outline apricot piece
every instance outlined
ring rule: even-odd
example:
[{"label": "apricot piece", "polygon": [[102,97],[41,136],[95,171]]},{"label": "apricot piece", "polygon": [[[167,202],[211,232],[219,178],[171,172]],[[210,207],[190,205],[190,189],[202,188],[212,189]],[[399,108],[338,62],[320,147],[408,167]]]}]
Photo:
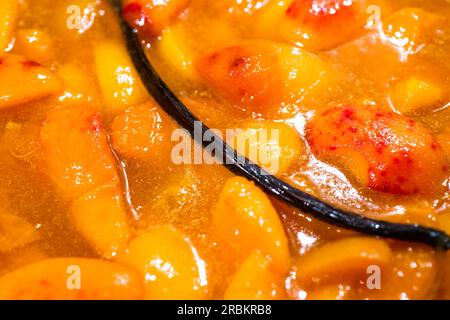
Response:
[{"label": "apricot piece", "polygon": [[14,54],[5,54],[0,56],[0,109],[30,102],[58,93],[62,88],[60,81],[47,69],[35,62]]},{"label": "apricot piece", "polygon": [[375,190],[388,193],[405,195],[418,194],[426,194],[439,191],[448,173],[448,166],[445,153],[435,138],[425,127],[411,119],[391,112],[379,111],[375,108],[346,106],[339,108],[332,108],[318,115],[309,123],[307,131],[307,138],[313,152],[319,158],[337,165],[343,168],[350,169],[363,185]]},{"label": "apricot piece", "polygon": [[380,299],[410,300],[413,299],[429,299],[436,289],[438,285],[437,281],[439,273],[439,263],[435,253],[430,248],[416,247],[401,247],[394,250],[392,258],[392,269],[390,273],[382,273],[382,284],[381,289],[376,292],[369,292],[368,295],[374,295],[375,298]]},{"label": "apricot piece", "polygon": [[142,282],[138,274],[132,269],[113,263],[92,259],[70,258],[61,258],[57,259],[48,259],[23,267],[0,278],[0,300],[106,300],[139,299],[143,296]]},{"label": "apricot piece", "polygon": [[127,0],[124,5],[123,12],[124,17],[130,25],[140,31],[145,37],[150,38],[158,35],[176,19],[189,4],[190,0],[168,0],[164,1],[142,0]]},{"label": "apricot piece", "polygon": [[445,21],[445,17],[440,15],[431,13],[419,8],[408,7],[397,11],[387,18],[384,24],[384,36],[388,42],[390,44],[399,51],[400,54],[403,59],[407,59],[409,55],[414,54],[421,50],[425,44],[429,43],[433,36],[433,33],[437,31],[439,25]]},{"label": "apricot piece", "polygon": [[206,53],[196,60],[195,67],[204,81],[217,90],[230,101],[243,109],[258,113],[264,114],[279,107],[282,102],[296,101],[304,93],[322,84],[327,68],[323,61],[318,57],[299,48],[295,48],[267,41],[256,40],[241,42],[234,45],[215,49]]},{"label": "apricot piece", "polygon": [[76,199],[107,183],[118,182],[119,178],[116,171],[116,165],[107,141],[107,137],[99,113],[89,108],[84,108],[76,106],[57,109],[53,110],[46,120],[41,130],[41,140],[44,148],[48,173],[59,188],[71,198]]},{"label": "apricot piece", "polygon": [[11,40],[19,8],[19,4],[18,0],[2,0],[2,4],[0,7],[0,52],[5,50],[8,46]]},{"label": "apricot piece", "polygon": [[283,77],[275,46],[267,42],[259,42],[248,44],[239,44],[232,46],[217,49],[207,53],[198,59],[195,63],[197,69],[200,75],[208,84],[213,86],[232,102],[243,106],[251,107],[255,112],[260,112],[267,108],[272,107],[280,101],[280,95],[283,90]]},{"label": "apricot piece", "polygon": [[126,210],[124,206],[120,189],[118,185],[113,183],[104,185],[83,196],[72,203],[71,210],[71,217],[75,227],[101,256],[108,258],[113,258],[125,250],[128,244],[130,236],[130,231],[127,222]]},{"label": "apricot piece", "polygon": [[126,110],[115,118],[111,126],[112,146],[118,153],[124,157],[129,158],[151,159],[166,163],[170,160],[171,150],[171,137],[172,131],[176,128],[171,119],[158,107],[152,101],[145,104],[131,107]]},{"label": "apricot piece", "polygon": [[96,70],[103,96],[111,112],[117,113],[130,106],[142,103],[148,99],[148,95],[144,88],[127,52],[123,45],[118,41],[109,41],[105,40],[96,44],[95,49],[95,56]]},{"label": "apricot piece", "polygon": [[53,39],[45,32],[41,30],[37,29],[18,29],[15,39],[14,46],[14,52],[21,54],[32,60],[40,63],[44,63],[54,59],[55,54],[54,49]]},{"label": "apricot piece", "polygon": [[163,31],[161,36],[156,44],[156,49],[167,64],[186,78],[189,79],[196,79],[196,73],[193,64],[193,56],[185,42],[186,37],[183,32],[183,30],[180,25],[176,25],[167,28]]},{"label": "apricot piece", "polygon": [[241,177],[235,177],[229,179],[225,184],[217,202],[212,211],[213,220],[213,224],[218,235],[232,247],[236,252],[236,256],[245,258],[255,250],[258,249],[264,254],[270,257],[274,270],[282,274],[286,272],[290,266],[290,256],[288,240],[277,212],[267,196],[251,182]]},{"label": "apricot piece", "polygon": [[304,147],[298,133],[287,124],[278,122],[272,122],[254,121],[247,126],[244,130],[240,130],[233,138],[233,146],[240,154],[244,155],[249,159],[261,165],[272,174],[281,174],[287,171],[293,162],[299,159],[304,150]]},{"label": "apricot piece", "polygon": [[6,253],[10,252],[15,249],[23,247],[39,239],[39,234],[37,230],[23,219],[17,216],[4,212],[0,212],[0,253]]},{"label": "apricot piece", "polygon": [[411,77],[402,81],[395,85],[390,96],[394,108],[399,112],[403,114],[411,114],[427,107],[437,106],[444,98],[444,89],[440,84],[415,77]]},{"label": "apricot piece", "polygon": [[243,263],[233,277],[231,282],[226,291],[224,298],[227,300],[262,300],[283,299],[283,277],[272,272],[269,267],[270,263],[264,255],[258,251],[254,251]]},{"label": "apricot piece", "polygon": [[[256,32],[273,39],[281,40],[298,45],[307,49],[317,51],[331,49],[348,41],[364,32],[364,26],[366,21],[369,17],[366,13],[368,5],[364,0],[292,0],[290,1],[273,1],[259,11],[262,11],[257,17]],[[378,1],[377,4],[384,5],[383,1]]]},{"label": "apricot piece", "polygon": [[93,103],[95,100],[95,84],[84,69],[81,67],[74,64],[64,64],[57,70],[57,74],[62,81],[64,85],[64,92],[58,97],[58,101],[67,106],[74,105],[84,105]]},{"label": "apricot piece", "polygon": [[369,266],[376,265],[382,270],[388,267],[392,261],[392,252],[390,248],[384,241],[370,238],[354,237],[330,242],[312,250],[299,258],[295,263],[295,270],[300,283],[307,284],[319,279],[323,281],[338,279],[340,280],[345,279],[349,280],[362,275],[367,275],[367,270]]},{"label": "apricot piece", "polygon": [[294,0],[286,10],[287,19],[291,19],[299,25],[299,29],[305,34],[309,35],[309,40],[306,36],[306,46],[318,50],[328,49],[336,46],[346,41],[353,35],[362,29],[366,18],[363,3],[365,1],[355,0]]},{"label": "apricot piece", "polygon": [[200,259],[195,249],[192,245],[180,232],[169,226],[165,226],[149,230],[131,241],[126,254],[119,257],[120,261],[139,270],[145,283],[145,299],[152,299],[161,300],[170,299],[202,299],[206,297],[206,289],[207,281],[204,266],[204,261]]}]

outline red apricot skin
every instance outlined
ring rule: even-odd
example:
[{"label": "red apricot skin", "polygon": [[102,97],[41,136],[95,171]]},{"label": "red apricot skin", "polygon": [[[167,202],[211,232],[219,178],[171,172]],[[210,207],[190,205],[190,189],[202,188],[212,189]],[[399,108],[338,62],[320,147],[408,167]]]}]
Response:
[{"label": "red apricot skin", "polygon": [[235,45],[208,52],[196,61],[196,68],[203,79],[223,94],[228,99],[232,102],[240,106],[246,107],[257,112],[262,112],[277,103],[283,90],[283,77],[280,70],[281,69],[276,50],[272,44],[262,41],[244,45]]},{"label": "red apricot skin", "polygon": [[349,40],[354,37],[363,30],[364,23],[367,18],[364,11],[366,2],[362,0],[294,0],[288,7],[285,14],[288,20],[292,22],[304,33],[310,35],[307,39],[293,31],[291,40],[303,42],[306,48],[317,50],[331,49]]},{"label": "red apricot skin", "polygon": [[346,152],[354,152],[368,163],[359,168],[368,171],[363,173],[367,176],[367,187],[379,191],[399,195],[428,194],[436,192],[443,188],[443,183],[448,174],[447,158],[442,148],[432,134],[423,126],[410,118],[388,111],[380,111],[374,108],[345,106],[340,108],[332,108],[315,117],[308,125],[307,138],[312,151],[317,157],[326,161],[340,162],[339,156]]}]

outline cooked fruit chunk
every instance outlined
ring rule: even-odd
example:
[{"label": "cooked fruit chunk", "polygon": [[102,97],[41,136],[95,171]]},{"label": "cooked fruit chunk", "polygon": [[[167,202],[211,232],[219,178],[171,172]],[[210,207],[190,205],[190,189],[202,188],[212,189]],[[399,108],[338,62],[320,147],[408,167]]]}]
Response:
[{"label": "cooked fruit chunk", "polygon": [[382,240],[367,238],[361,238],[350,238],[339,240],[325,244],[312,250],[299,258],[295,263],[295,270],[299,281],[304,284],[312,282],[318,279],[325,282],[331,279],[348,280],[358,276],[366,276],[368,266],[375,265],[382,269],[389,267],[392,259],[392,252],[389,246]]},{"label": "cooked fruit chunk", "polygon": [[268,122],[256,121],[249,124],[246,129],[239,131],[233,138],[233,146],[241,155],[245,155],[249,159],[259,164],[272,174],[281,174],[287,171],[293,162],[299,159],[304,149],[302,142],[298,133],[287,124],[279,122]]},{"label": "cooked fruit chunk", "polygon": [[260,300],[283,299],[283,282],[281,277],[270,270],[270,263],[264,255],[260,251],[255,251],[248,257],[233,277],[231,282],[226,291],[224,298],[227,300]]},{"label": "cooked fruit chunk", "polygon": [[0,253],[6,253],[11,251],[15,249],[23,247],[39,239],[39,234],[37,230],[31,225],[21,218],[17,216],[4,212],[0,212]]},{"label": "cooked fruit chunk", "polygon": [[52,38],[46,33],[38,29],[22,29],[17,31],[14,44],[14,52],[23,55],[32,60],[40,63],[44,63],[54,59],[55,52]]},{"label": "cooked fruit chunk", "polygon": [[190,0],[167,0],[163,1],[145,0],[127,0],[124,5],[123,10],[123,14],[128,23],[133,27],[140,31],[146,37],[153,37],[159,35],[166,27],[170,25],[172,21],[176,19],[188,5]]},{"label": "cooked fruit chunk", "polygon": [[305,92],[321,85],[324,81],[327,69],[323,61],[318,57],[300,49],[265,41],[254,41],[242,42],[232,46],[216,49],[201,56],[194,64],[204,81],[216,89],[233,103],[244,109],[263,114],[280,106],[282,102],[286,102],[298,99]]},{"label": "cooked fruit chunk", "polygon": [[313,152],[317,157],[333,163],[351,171],[361,184],[378,191],[401,195],[425,194],[442,189],[442,184],[448,174],[448,166],[446,156],[442,148],[434,137],[425,127],[411,119],[391,112],[379,111],[375,108],[346,106],[339,108],[332,108],[315,117],[308,126],[307,138]]},{"label": "cooked fruit chunk", "polygon": [[64,90],[58,98],[58,101],[67,106],[74,105],[86,105],[94,102],[96,97],[95,92],[95,84],[93,81],[82,67],[74,64],[65,64],[58,69],[57,74],[63,82]]},{"label": "cooked fruit chunk", "polygon": [[[257,32],[263,36],[278,40],[282,40],[312,50],[324,50],[333,48],[357,36],[363,32],[365,23],[368,18],[366,11],[368,5],[366,1],[362,0],[292,0],[290,1],[274,1],[262,9],[256,24]],[[377,5],[384,5],[383,1],[377,1]]]},{"label": "cooked fruit chunk", "polygon": [[260,250],[265,255],[269,256],[274,269],[281,273],[287,272],[290,265],[290,256],[288,240],[277,212],[266,195],[251,182],[241,177],[236,177],[228,180],[225,185],[213,210],[213,224],[218,235],[232,247],[236,252],[237,257],[245,258],[255,250]]},{"label": "cooked fruit chunk", "polygon": [[114,160],[108,144],[107,137],[99,113],[88,108],[76,106],[52,110],[41,130],[41,139],[45,152],[48,173],[53,180],[69,198],[76,199],[107,183],[118,182],[118,177]]},{"label": "cooked fruit chunk", "polygon": [[415,77],[411,77],[406,80],[402,81],[396,85],[393,89],[390,97],[394,107],[398,111],[403,114],[411,114],[427,107],[438,106],[444,97],[444,90],[442,86],[436,83]]},{"label": "cooked fruit chunk", "polygon": [[341,43],[350,38],[352,34],[355,34],[358,29],[362,29],[365,19],[363,4],[364,1],[356,0],[294,0],[288,8],[286,12],[287,18],[295,21],[299,24],[299,28],[303,30],[303,34],[308,34],[310,41],[306,41],[306,46],[315,49],[324,49],[331,48]]},{"label": "cooked fruit chunk", "polygon": [[432,249],[418,246],[410,247],[404,247],[394,248],[392,257],[391,268],[391,272],[387,273],[383,272],[381,276],[382,280],[381,290],[367,292],[367,296],[377,299],[406,300],[416,300],[429,299],[433,294],[437,288],[438,284],[439,274],[438,269],[439,261]]},{"label": "cooked fruit chunk", "polygon": [[112,112],[118,112],[123,111],[126,107],[142,103],[149,98],[145,90],[124,46],[119,41],[102,41],[95,46],[95,61],[99,80],[102,92],[105,99]]},{"label": "cooked fruit chunk", "polygon": [[389,43],[395,47],[399,52],[403,60],[407,59],[409,55],[414,54],[421,50],[432,38],[434,33],[437,31],[440,24],[445,21],[445,17],[425,11],[419,8],[404,8],[391,15],[384,23],[384,35]]},{"label": "cooked fruit chunk", "polygon": [[23,267],[0,278],[0,300],[107,300],[140,299],[143,295],[142,281],[134,270],[120,265],[99,260],[75,258],[61,258],[59,259],[49,259]]},{"label": "cooked fruit chunk", "polygon": [[196,62],[197,69],[204,80],[217,89],[227,98],[233,102],[244,107],[249,106],[257,112],[260,112],[267,108],[272,107],[280,101],[280,93],[282,92],[283,78],[281,71],[280,64],[275,47],[267,42],[238,45],[219,49],[207,53]]},{"label": "cooked fruit chunk", "polygon": [[129,232],[126,222],[126,211],[123,205],[119,184],[120,183],[112,153],[109,147],[106,134],[98,113],[88,108],[82,108],[76,106],[53,110],[41,130],[41,138],[44,149],[48,173],[53,180],[66,195],[70,199],[74,200],[71,210],[72,219],[78,231],[89,241],[99,254],[109,258],[118,254],[127,244]]},{"label": "cooked fruit chunk", "polygon": [[175,127],[170,118],[158,107],[152,101],[145,104],[131,107],[114,119],[111,129],[112,133],[112,143],[114,150],[124,157],[129,158],[153,159],[165,163],[170,160],[171,150],[171,134]]},{"label": "cooked fruit chunk", "polygon": [[133,267],[141,272],[142,278],[145,282],[145,298],[158,300],[169,299],[201,299],[205,298],[207,281],[204,266],[204,261],[200,259],[195,249],[189,241],[179,232],[170,226],[152,229],[132,240],[126,254],[118,258],[123,263]]},{"label": "cooked fruit chunk", "polygon": [[71,208],[71,217],[75,227],[100,255],[106,258],[112,258],[123,252],[127,245],[130,235],[130,231],[127,222],[126,210],[122,201],[121,189],[115,183],[104,185],[74,201]]},{"label": "cooked fruit chunk", "polygon": [[185,42],[186,38],[181,27],[178,25],[165,29],[156,45],[156,49],[163,58],[166,63],[176,71],[182,74],[185,79],[196,79],[196,73],[193,66],[193,56]]},{"label": "cooked fruit chunk", "polygon": [[13,30],[15,26],[15,22],[17,15],[19,7],[18,0],[2,0],[2,4],[0,7],[0,52],[4,51],[8,46],[11,40]]},{"label": "cooked fruit chunk", "polygon": [[37,63],[20,56],[11,54],[0,55],[0,109],[10,107],[15,105],[22,104],[36,100],[58,93],[62,88],[60,81],[48,70]]}]

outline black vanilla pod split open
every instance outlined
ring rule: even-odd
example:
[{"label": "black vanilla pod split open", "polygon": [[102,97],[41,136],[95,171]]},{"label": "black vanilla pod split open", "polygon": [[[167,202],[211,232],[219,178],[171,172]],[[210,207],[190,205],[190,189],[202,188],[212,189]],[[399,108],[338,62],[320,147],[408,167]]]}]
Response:
[{"label": "black vanilla pod split open", "polygon": [[[381,237],[426,244],[440,250],[450,250],[450,236],[442,231],[415,224],[399,224],[367,218],[361,215],[342,210],[324,202],[319,199],[293,187],[275,176],[265,173],[263,169],[246,158],[244,162],[240,161],[243,157],[230,147],[217,135],[212,138],[222,146],[221,154],[215,154],[230,171],[253,181],[266,192],[319,219],[335,226],[356,231],[363,234]],[[159,105],[184,129],[194,136],[194,123],[199,121],[171,90],[162,79],[153,67],[146,56],[145,51],[137,34],[124,20],[121,14],[121,0],[110,0],[117,14],[126,43],[129,54],[135,67],[138,72],[145,87]],[[202,126],[202,135],[210,129],[206,126]],[[202,142],[204,147],[212,142]]]}]

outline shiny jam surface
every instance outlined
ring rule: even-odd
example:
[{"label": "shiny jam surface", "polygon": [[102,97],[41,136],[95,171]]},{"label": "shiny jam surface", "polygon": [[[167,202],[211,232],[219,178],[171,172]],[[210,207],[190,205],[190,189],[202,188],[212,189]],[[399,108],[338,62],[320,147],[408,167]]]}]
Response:
[{"label": "shiny jam surface", "polygon": [[[0,79],[0,299],[424,299],[450,299],[450,254],[423,245],[370,237],[328,225],[263,193],[251,182],[233,175],[220,164],[175,161],[173,152],[182,136],[176,123],[147,95],[129,58],[113,9],[106,0],[5,0],[0,11]],[[162,77],[203,123],[225,134],[229,129],[242,129],[249,145],[238,150],[266,168],[270,166],[249,156],[250,150],[267,150],[268,159],[276,162],[273,173],[292,185],[338,207],[375,219],[404,223],[417,223],[450,233],[450,3],[443,0],[285,0],[125,0],[122,15],[137,30],[150,59]],[[74,267],[83,275],[80,290],[67,289],[67,268]],[[268,142],[263,132],[276,133]],[[189,144],[188,160],[196,148]]]}]

